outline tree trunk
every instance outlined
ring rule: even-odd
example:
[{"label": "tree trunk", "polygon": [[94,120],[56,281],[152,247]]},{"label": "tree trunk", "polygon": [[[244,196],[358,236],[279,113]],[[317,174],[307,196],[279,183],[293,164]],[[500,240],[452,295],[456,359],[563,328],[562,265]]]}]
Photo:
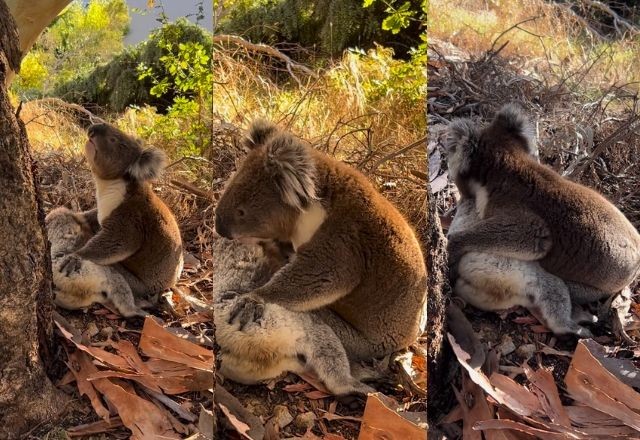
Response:
[{"label": "tree trunk", "polygon": [[433,435],[433,439],[438,438],[432,430],[433,423],[442,415],[442,410],[450,405],[451,388],[450,379],[452,375],[451,361],[452,357],[445,343],[446,321],[446,303],[451,294],[448,278],[448,271],[446,245],[446,239],[442,231],[434,200],[428,186],[427,190],[428,214],[428,226],[427,241],[425,245],[428,275],[427,320],[427,351],[428,359],[427,394],[428,416],[430,427],[429,433]]},{"label": "tree trunk", "polygon": [[0,348],[0,439],[17,438],[27,430],[48,419],[62,409],[64,398],[54,387],[45,373],[44,365],[52,365],[51,276],[50,271],[49,248],[44,229],[44,218],[34,180],[34,167],[24,126],[15,115],[7,94],[6,77],[9,72],[18,70],[21,56],[16,25],[4,1],[0,1]]},{"label": "tree trunk", "polygon": [[[14,19],[18,29],[19,39],[18,47],[21,57],[25,55],[35,42],[41,33],[53,20],[72,0],[4,0],[6,3]],[[5,75],[5,83],[10,84],[17,70],[12,68]]]}]

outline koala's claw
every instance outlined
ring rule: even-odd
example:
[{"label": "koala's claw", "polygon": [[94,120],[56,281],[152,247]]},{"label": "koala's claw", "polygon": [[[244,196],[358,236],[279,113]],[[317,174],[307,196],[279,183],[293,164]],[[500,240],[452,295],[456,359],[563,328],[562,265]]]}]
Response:
[{"label": "koala's claw", "polygon": [[221,295],[219,296],[218,301],[225,301],[232,300],[236,298],[240,295],[240,293],[232,290],[228,290],[230,291],[226,291]]},{"label": "koala's claw", "polygon": [[264,303],[261,302],[252,297],[247,295],[238,299],[230,313],[229,324],[231,324],[238,320],[240,327],[241,332],[248,323],[255,322],[261,319],[264,313]]},{"label": "koala's claw", "polygon": [[82,266],[82,262],[81,258],[74,254],[68,254],[62,261],[60,265],[60,272],[64,273],[68,277],[72,273],[78,272]]}]

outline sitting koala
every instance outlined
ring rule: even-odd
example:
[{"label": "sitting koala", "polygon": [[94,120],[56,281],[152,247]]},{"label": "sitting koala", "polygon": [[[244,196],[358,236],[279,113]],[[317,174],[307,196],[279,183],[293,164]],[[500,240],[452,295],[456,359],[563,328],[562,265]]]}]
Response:
[{"label": "sitting koala", "polygon": [[240,383],[251,384],[276,377],[286,371],[301,373],[309,369],[313,370],[324,383],[328,390],[337,395],[343,395],[355,393],[365,394],[375,391],[352,376],[349,361],[344,347],[332,329],[314,314],[291,311],[272,303],[264,304],[262,316],[258,320],[242,319],[243,325],[236,322],[229,324],[230,317],[242,295],[266,283],[274,272],[273,263],[270,259],[270,245],[245,245],[225,239],[217,239],[214,245],[215,266],[213,275],[214,307],[214,321],[216,325],[216,341],[220,348],[221,367],[219,371],[225,377]]},{"label": "sitting koala", "polygon": [[83,246],[93,235],[90,227],[81,214],[77,214],[66,208],[60,207],[53,210],[47,215],[45,220],[47,232],[51,245],[51,254],[54,289],[54,303],[60,307],[67,309],[77,309],[87,307],[94,303],[111,304],[125,317],[146,316],[149,314],[142,310],[135,304],[131,288],[115,267],[98,265],[89,261],[84,261],[79,270],[66,275],[63,270],[64,257]]}]

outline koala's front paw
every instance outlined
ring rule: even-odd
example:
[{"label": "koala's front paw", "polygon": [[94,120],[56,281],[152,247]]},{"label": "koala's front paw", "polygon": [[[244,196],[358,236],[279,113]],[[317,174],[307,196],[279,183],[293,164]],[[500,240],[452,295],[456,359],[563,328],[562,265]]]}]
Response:
[{"label": "koala's front paw", "polygon": [[74,254],[70,254],[63,258],[60,264],[60,272],[66,274],[64,275],[68,277],[72,273],[76,273],[81,269],[82,265],[82,261],[80,257]]},{"label": "koala's front paw", "polygon": [[227,291],[226,291],[219,296],[217,300],[219,302],[233,300],[237,298],[240,294],[239,292],[231,290]]},{"label": "koala's front paw", "polygon": [[264,303],[258,299],[250,295],[246,295],[241,297],[237,300],[230,313],[229,324],[232,324],[237,321],[239,322],[241,331],[244,330],[245,326],[250,323],[255,322],[261,319],[264,313]]}]

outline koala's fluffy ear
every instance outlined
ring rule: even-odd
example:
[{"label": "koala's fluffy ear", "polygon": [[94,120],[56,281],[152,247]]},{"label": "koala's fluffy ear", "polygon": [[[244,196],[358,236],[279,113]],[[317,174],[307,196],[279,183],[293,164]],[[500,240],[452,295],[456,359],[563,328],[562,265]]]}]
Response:
[{"label": "koala's fluffy ear", "polygon": [[453,119],[447,128],[446,139],[445,144],[448,151],[459,151],[473,149],[477,146],[480,136],[480,132],[472,120],[468,119]]},{"label": "koala's fluffy ear", "polygon": [[128,173],[133,179],[143,181],[157,179],[161,173],[167,160],[166,155],[162,150],[155,148],[148,148],[143,151],[136,161],[129,166]]},{"label": "koala's fluffy ear", "polygon": [[271,139],[267,146],[267,166],[273,170],[273,174],[284,201],[291,206],[301,210],[307,207],[312,201],[317,200],[316,187],[316,168],[312,157],[306,146],[292,136],[286,133],[282,133]]},{"label": "koala's fluffy ear", "polygon": [[471,157],[478,148],[480,136],[480,132],[472,120],[468,119],[454,119],[447,128],[445,144],[447,152],[447,160],[450,173],[454,176],[467,172]]},{"label": "koala's fluffy ear", "polygon": [[528,118],[520,107],[515,104],[511,103],[502,107],[496,115],[491,126],[519,139],[530,154],[538,155],[535,141],[535,132],[533,127]]},{"label": "koala's fluffy ear", "polygon": [[244,147],[250,150],[261,146],[265,144],[269,138],[273,136],[278,130],[276,125],[271,122],[264,119],[257,119],[253,121],[243,142]]}]

